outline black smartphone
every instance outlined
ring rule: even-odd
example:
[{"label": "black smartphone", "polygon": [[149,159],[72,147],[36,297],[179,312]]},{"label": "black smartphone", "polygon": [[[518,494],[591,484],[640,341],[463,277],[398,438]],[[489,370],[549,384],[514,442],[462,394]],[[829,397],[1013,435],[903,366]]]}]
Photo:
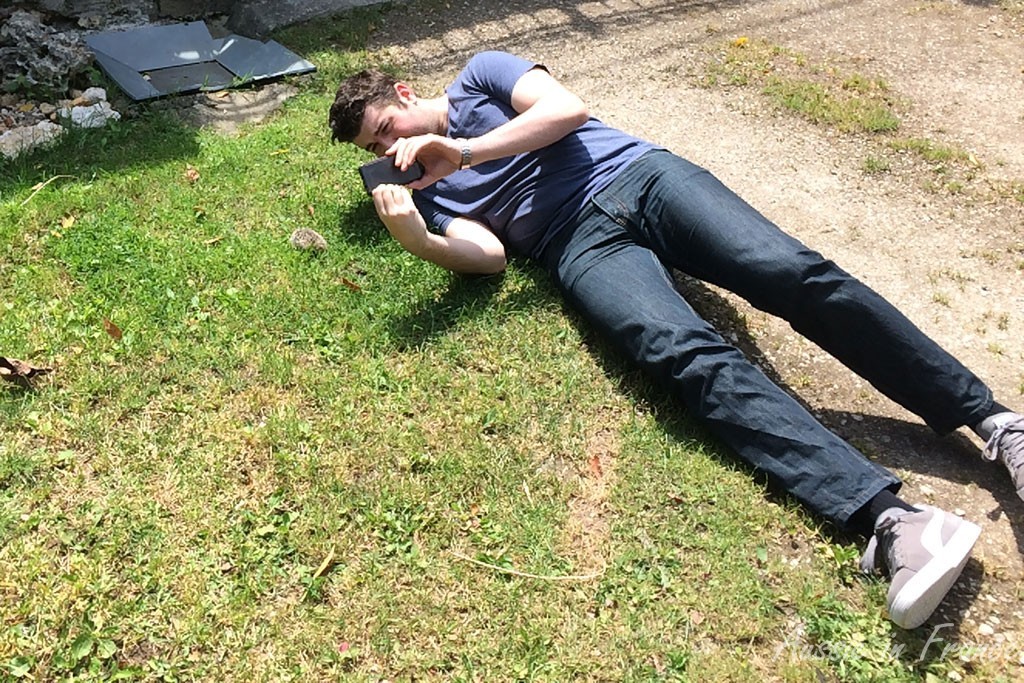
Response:
[{"label": "black smartphone", "polygon": [[382,157],[359,167],[359,171],[366,189],[368,193],[372,193],[373,189],[382,184],[394,184],[405,185],[422,177],[426,171],[419,161],[414,162],[405,172],[395,165],[393,157]]}]

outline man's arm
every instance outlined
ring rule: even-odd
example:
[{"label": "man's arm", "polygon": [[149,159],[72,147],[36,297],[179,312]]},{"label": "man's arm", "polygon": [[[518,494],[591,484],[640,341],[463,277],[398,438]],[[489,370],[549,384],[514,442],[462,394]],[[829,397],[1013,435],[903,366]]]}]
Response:
[{"label": "man's arm", "polygon": [[456,170],[460,166],[463,143],[469,146],[474,164],[527,152],[545,147],[563,138],[588,120],[589,113],[585,103],[542,68],[536,66],[520,77],[512,91],[511,105],[519,115],[502,125],[481,136],[462,142],[434,134],[399,139],[385,154],[394,156],[398,166],[405,170],[417,159],[421,159],[430,171],[424,178],[409,185],[415,189],[421,189]]},{"label": "man's arm", "polygon": [[512,93],[512,106],[520,115],[484,135],[468,140],[474,163],[482,162],[540,149],[560,140],[587,121],[589,117],[588,108],[580,98],[562,85],[544,69],[537,66],[526,73],[517,81]]},{"label": "man's arm", "polygon": [[496,236],[480,223],[464,218],[456,218],[449,225],[444,236],[429,232],[424,219],[416,207],[408,190],[399,185],[380,185],[373,192],[373,200],[379,216],[392,236],[408,251],[418,257],[455,272],[471,274],[493,274],[503,271],[506,265],[506,254],[503,246]]}]

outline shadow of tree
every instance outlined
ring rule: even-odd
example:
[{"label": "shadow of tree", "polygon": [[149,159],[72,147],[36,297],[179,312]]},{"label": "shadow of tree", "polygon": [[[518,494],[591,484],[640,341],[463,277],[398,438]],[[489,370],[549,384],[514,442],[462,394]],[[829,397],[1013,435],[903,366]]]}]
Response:
[{"label": "shadow of tree", "polygon": [[[482,50],[502,50],[516,52],[528,45],[576,43],[583,49],[593,41],[614,38],[626,29],[635,30],[644,26],[674,22],[684,17],[724,11],[732,7],[749,7],[752,3],[741,0],[651,0],[641,3],[567,2],[555,0],[529,0],[521,3],[422,0],[389,8],[383,22],[386,27],[375,36],[377,46],[385,48],[408,48],[419,41],[429,41],[430,49],[412,51],[412,62],[406,65],[416,76],[455,72],[473,54]],[[793,8],[784,19],[766,12],[762,22],[753,26],[768,26],[844,6],[862,4],[862,0],[832,0]],[[683,36],[669,44],[651,44],[634,54],[637,63],[643,62],[644,58],[671,50],[686,49],[706,40],[707,32],[702,31]],[[572,63],[552,65],[562,78],[585,77]],[[487,34],[484,42],[478,37],[481,33]]]}]

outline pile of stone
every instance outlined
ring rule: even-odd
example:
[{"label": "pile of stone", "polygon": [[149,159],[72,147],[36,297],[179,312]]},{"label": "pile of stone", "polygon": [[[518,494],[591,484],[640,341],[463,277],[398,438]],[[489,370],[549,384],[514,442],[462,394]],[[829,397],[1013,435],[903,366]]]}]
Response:
[{"label": "pile of stone", "polygon": [[13,94],[0,95],[0,155],[10,159],[26,151],[53,141],[63,133],[66,125],[92,128],[105,126],[110,120],[118,120],[121,116],[107,101],[105,89],[93,87],[81,92],[72,91],[72,99],[59,101],[55,104],[24,100]]}]

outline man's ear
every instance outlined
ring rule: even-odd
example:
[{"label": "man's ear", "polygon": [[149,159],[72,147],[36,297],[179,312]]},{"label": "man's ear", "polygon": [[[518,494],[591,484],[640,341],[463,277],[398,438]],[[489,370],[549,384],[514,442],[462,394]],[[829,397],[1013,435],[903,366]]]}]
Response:
[{"label": "man's ear", "polygon": [[394,83],[394,88],[400,102],[404,104],[411,104],[415,102],[417,98],[413,88],[408,84],[401,82]]}]

